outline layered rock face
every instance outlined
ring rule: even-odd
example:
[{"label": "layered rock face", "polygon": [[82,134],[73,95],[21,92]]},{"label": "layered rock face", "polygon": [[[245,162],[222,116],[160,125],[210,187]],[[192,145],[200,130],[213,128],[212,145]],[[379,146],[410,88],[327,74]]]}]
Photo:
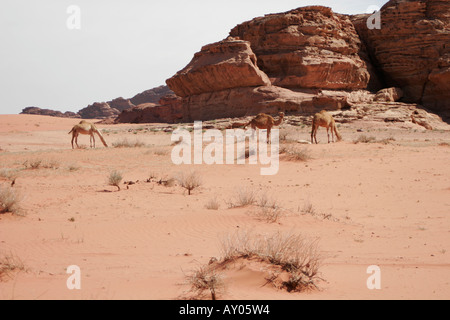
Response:
[{"label": "layered rock face", "polygon": [[102,119],[119,116],[120,112],[120,111],[114,108],[113,107],[112,109],[108,103],[95,103],[79,111],[78,114],[84,119]]},{"label": "layered rock face", "polygon": [[171,78],[166,81],[169,87],[179,96],[184,98],[190,96],[242,87],[250,87],[270,85],[270,81],[265,73],[261,72],[257,65],[257,59],[250,47],[250,43],[246,41],[232,40],[223,41],[204,46],[200,52],[196,53],[190,64]]},{"label": "layered rock face", "polygon": [[41,115],[48,116],[56,117],[71,118],[82,118],[77,114],[73,112],[68,111],[63,113],[63,112],[47,109],[43,109],[36,107],[27,107],[22,110],[21,114]]},{"label": "layered rock face", "polygon": [[404,92],[404,101],[419,103],[435,111],[442,113],[450,113],[450,0],[391,0],[381,10],[381,29],[368,29],[366,24],[367,16],[361,15],[353,18],[355,26],[374,60],[383,73],[388,85],[400,87]]},{"label": "layered rock face", "polygon": [[258,65],[271,79],[273,84],[279,86],[287,88],[313,88],[343,90],[367,89],[370,78],[367,63],[360,58],[361,44],[359,37],[349,17],[342,15],[334,14],[330,8],[317,6],[294,9],[286,13],[269,15],[249,21],[237,26],[231,31],[230,35],[250,42],[253,50],[258,58]]},{"label": "layered rock face", "polygon": [[[448,111],[450,120],[449,99],[450,90],[449,67],[449,30],[450,0],[390,0],[381,11],[382,28],[369,30],[367,26],[368,15],[349,16],[333,13],[330,8],[315,6],[300,8],[284,13],[267,15],[241,24],[232,29],[227,39],[203,47],[185,68],[165,82],[179,98],[173,99],[170,108],[163,110],[164,98],[156,105],[141,106],[122,118],[147,119],[151,122],[187,122],[254,115],[261,112],[275,114],[282,111],[306,115],[325,109],[330,111],[348,109],[352,112],[364,105],[363,111],[370,116],[369,109],[397,108],[406,110],[399,119],[419,122],[416,111],[421,104],[439,112]],[[402,102],[415,103],[408,109]],[[390,112],[377,112],[383,116]]]}]

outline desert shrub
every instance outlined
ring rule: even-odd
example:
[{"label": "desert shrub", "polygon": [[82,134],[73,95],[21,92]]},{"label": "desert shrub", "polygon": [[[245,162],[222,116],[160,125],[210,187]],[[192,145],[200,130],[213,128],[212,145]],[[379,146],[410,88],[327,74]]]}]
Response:
[{"label": "desert shrub", "polygon": [[255,204],[257,200],[257,195],[255,191],[251,189],[247,189],[241,188],[235,194],[233,199],[229,201],[228,202],[228,207],[231,208],[239,208],[249,206]]},{"label": "desert shrub", "polygon": [[5,277],[6,277],[12,272],[17,271],[21,271],[25,270],[25,267],[23,262],[17,257],[11,254],[7,254],[9,255],[1,255],[0,258],[0,281],[3,281]]},{"label": "desert shrub", "polygon": [[117,187],[119,192],[121,190],[120,187],[120,183],[121,183],[123,178],[122,173],[116,170],[112,170],[108,178],[108,183],[109,185]]},{"label": "desert shrub", "polygon": [[372,136],[369,137],[365,135],[360,135],[354,142],[355,144],[364,143],[372,143],[376,141],[376,138]]},{"label": "desert shrub", "polygon": [[217,273],[216,269],[214,267],[206,266],[198,269],[194,271],[192,275],[188,276],[188,282],[191,286],[191,290],[196,293],[197,296],[201,297],[205,291],[209,291],[211,295],[211,300],[217,300],[217,294],[223,289],[224,285],[223,280],[221,275]]},{"label": "desert shrub", "polygon": [[185,189],[188,190],[188,195],[191,195],[192,190],[196,189],[197,188],[202,184],[201,179],[198,173],[194,171],[193,172],[185,173],[180,173],[177,178],[178,181],[180,186]]},{"label": "desert shrub", "polygon": [[134,142],[127,139],[128,138],[124,138],[122,139],[117,141],[112,144],[114,148],[136,148],[145,147],[145,143],[142,142],[138,140],[135,140]]},{"label": "desert shrub", "polygon": [[218,210],[220,208],[220,204],[217,198],[212,198],[206,203],[205,207],[209,210]]},{"label": "desert shrub", "polygon": [[16,191],[11,187],[0,187],[0,213],[16,213],[18,210],[19,197]]},{"label": "desert shrub", "polygon": [[312,159],[312,157],[309,150],[305,148],[300,150],[295,148],[289,147],[282,147],[280,150],[280,154],[284,154],[286,159],[292,161],[306,162],[307,161]]},{"label": "desert shrub", "polygon": [[319,275],[319,269],[322,258],[319,253],[317,239],[311,240],[295,234],[278,232],[268,236],[253,236],[248,233],[237,233],[232,236],[228,235],[222,242],[222,250],[224,254],[224,261],[234,260],[240,258],[257,258],[268,263],[279,266],[285,271],[289,272],[289,279],[283,281],[282,285],[286,290],[299,292],[310,289],[317,288],[316,282],[320,280]]}]

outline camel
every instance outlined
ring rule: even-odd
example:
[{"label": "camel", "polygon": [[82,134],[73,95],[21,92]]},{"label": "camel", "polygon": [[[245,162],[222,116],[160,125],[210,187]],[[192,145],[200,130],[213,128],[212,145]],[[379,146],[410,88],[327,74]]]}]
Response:
[{"label": "camel", "polygon": [[247,124],[246,124],[244,128],[246,128],[251,125],[252,129],[256,131],[256,128],[261,129],[267,129],[267,142],[270,143],[270,139],[271,131],[274,126],[280,126],[282,123],[285,116],[286,115],[282,112],[279,113],[279,118],[277,121],[271,116],[263,113],[259,114],[252,120]]},{"label": "camel", "polygon": [[84,120],[82,120],[79,124],[75,125],[69,133],[70,134],[72,134],[72,147],[74,150],[74,140],[75,142],[77,147],[80,148],[77,142],[79,134],[90,135],[90,147],[96,148],[95,147],[95,140],[94,133],[96,133],[100,138],[102,142],[105,147],[109,147],[108,146],[101,133],[100,132],[93,123],[88,122]]},{"label": "camel", "polygon": [[311,138],[311,143],[314,144],[314,139],[316,144],[318,144],[316,135],[319,127],[323,127],[327,128],[328,139],[328,143],[331,143],[330,138],[330,128],[331,130],[332,136],[332,140],[333,144],[335,141],[334,134],[336,134],[338,141],[342,141],[342,137],[338,130],[334,119],[331,114],[330,114],[324,110],[316,114],[313,119]]}]

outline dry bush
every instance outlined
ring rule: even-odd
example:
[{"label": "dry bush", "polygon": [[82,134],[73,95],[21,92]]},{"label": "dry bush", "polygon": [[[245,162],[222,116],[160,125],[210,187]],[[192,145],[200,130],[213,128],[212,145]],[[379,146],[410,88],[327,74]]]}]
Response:
[{"label": "dry bush", "polygon": [[15,169],[2,168],[4,169],[0,169],[0,177],[8,180],[11,182],[11,186],[15,186],[14,185],[16,181],[19,176],[19,171]]},{"label": "dry bush", "polygon": [[60,165],[59,161],[55,159],[46,160],[40,159],[33,159],[29,160],[26,160],[23,164],[26,170],[27,169],[35,170],[43,168],[48,169],[59,169]]},{"label": "dry bush", "polygon": [[267,193],[263,193],[259,198],[257,202],[258,209],[255,213],[257,217],[270,223],[274,223],[278,221],[281,216],[282,218],[283,212],[281,207],[276,200],[270,198]]},{"label": "dry bush", "polygon": [[9,276],[10,273],[16,271],[21,271],[25,270],[25,267],[23,262],[17,257],[11,254],[7,255],[4,255],[0,256],[0,281],[3,281],[5,277]]},{"label": "dry bush", "polygon": [[322,258],[319,253],[317,239],[308,239],[296,234],[278,232],[269,236],[254,236],[244,232],[239,232],[232,236],[228,235],[222,242],[222,251],[224,255],[224,261],[231,261],[240,258],[257,258],[261,260],[280,267],[289,273],[289,279],[282,282],[282,287],[289,291],[299,292],[310,289],[317,288],[316,282],[320,280],[319,275],[319,269]]},{"label": "dry bush", "polygon": [[202,184],[201,179],[198,173],[194,171],[193,172],[185,173],[180,173],[177,178],[177,180],[182,188],[184,188],[188,191],[188,195],[191,195],[191,191],[197,188]]},{"label": "dry bush", "polygon": [[365,135],[360,135],[357,139],[353,141],[355,144],[362,143],[372,143],[376,141],[376,138],[372,136],[370,137],[369,137]]},{"label": "dry bush", "polygon": [[130,141],[126,138],[124,138],[122,139],[117,141],[112,144],[113,147],[116,148],[138,148],[147,146],[142,142],[136,139],[134,142]]},{"label": "dry bush", "polygon": [[305,162],[312,159],[312,157],[309,150],[305,148],[300,150],[295,148],[289,147],[284,147],[280,148],[280,154],[284,154],[286,160],[293,161]]},{"label": "dry bush", "polygon": [[205,266],[198,269],[194,271],[192,275],[188,276],[188,282],[191,286],[191,291],[195,293],[197,297],[201,298],[206,290],[211,294],[211,300],[217,300],[217,295],[222,291],[224,287],[224,283],[221,275],[217,273],[216,268],[209,266]]},{"label": "dry bush", "polygon": [[110,186],[114,186],[118,188],[118,191],[120,191],[120,184],[123,178],[122,173],[116,170],[113,170],[110,174],[108,178],[108,183]]},{"label": "dry bush", "polygon": [[209,210],[219,210],[220,206],[220,204],[217,198],[212,198],[206,203],[205,207]]},{"label": "dry bush", "polygon": [[227,202],[229,208],[239,208],[249,206],[255,204],[257,200],[257,197],[256,192],[251,189],[245,189],[241,188],[236,192],[234,197],[232,200]]},{"label": "dry bush", "polygon": [[0,187],[0,213],[17,213],[19,209],[19,208],[18,204],[20,200],[18,195],[16,191],[11,187]]},{"label": "dry bush", "polygon": [[26,160],[23,164],[25,168],[25,169],[29,169],[36,170],[40,168],[42,163],[42,160],[40,159],[34,159],[32,160]]}]

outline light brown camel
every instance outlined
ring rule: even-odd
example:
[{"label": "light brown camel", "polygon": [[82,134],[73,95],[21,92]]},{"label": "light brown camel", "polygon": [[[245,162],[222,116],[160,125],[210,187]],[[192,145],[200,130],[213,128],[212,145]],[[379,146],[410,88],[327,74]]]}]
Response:
[{"label": "light brown camel", "polygon": [[95,140],[94,133],[96,133],[100,138],[102,142],[105,147],[109,147],[108,146],[101,133],[100,132],[93,123],[88,122],[84,120],[82,120],[79,124],[75,125],[69,133],[70,134],[72,134],[72,147],[74,150],[74,140],[77,147],[80,148],[77,142],[79,134],[90,135],[90,147],[96,148],[95,147]]},{"label": "light brown camel", "polygon": [[327,128],[328,139],[328,143],[331,143],[330,138],[330,130],[331,128],[332,138],[332,142],[334,143],[335,142],[334,135],[335,133],[338,141],[342,141],[342,137],[337,128],[334,118],[329,113],[324,110],[316,114],[313,119],[311,138],[311,143],[314,144],[314,139],[316,144],[318,144],[316,135],[319,127],[323,127]]},{"label": "light brown camel", "polygon": [[285,116],[284,112],[280,112],[278,116],[279,116],[279,119],[275,121],[275,119],[271,116],[263,113],[259,114],[252,120],[247,124],[245,126],[246,129],[250,125],[252,129],[256,131],[256,128],[264,130],[265,129],[267,129],[267,142],[270,143],[270,141],[271,131],[274,126],[280,126],[282,123]]}]

